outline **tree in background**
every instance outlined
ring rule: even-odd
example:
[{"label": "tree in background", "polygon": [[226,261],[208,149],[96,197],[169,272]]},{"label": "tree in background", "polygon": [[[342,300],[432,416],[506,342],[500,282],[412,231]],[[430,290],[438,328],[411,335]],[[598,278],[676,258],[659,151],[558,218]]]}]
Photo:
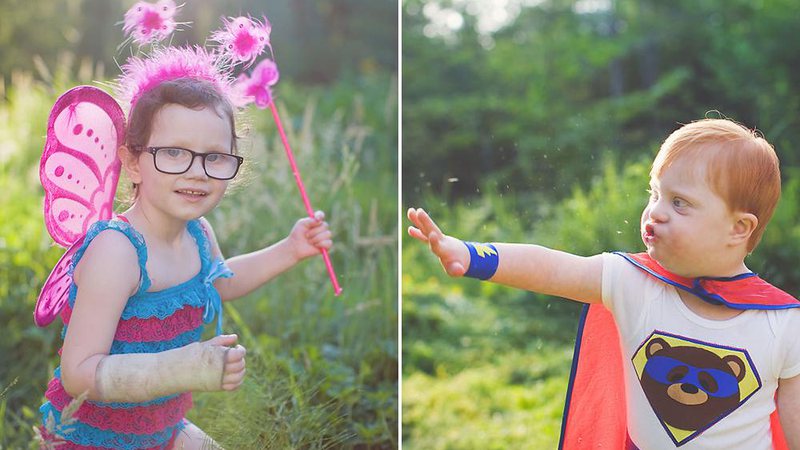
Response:
[{"label": "tree in background", "polygon": [[[300,83],[328,84],[341,77],[378,72],[391,73],[397,71],[397,3],[392,0],[259,0],[233,0],[224,2],[186,2],[178,20],[192,22],[183,32],[176,34],[173,43],[201,43],[210,30],[218,26],[220,16],[238,16],[244,12],[256,17],[267,15],[273,25],[272,40],[283,75]],[[13,70],[34,71],[34,58],[40,58],[46,67],[53,67],[58,57],[66,51],[73,52],[77,58],[103,63],[111,77],[117,73],[115,60],[125,60],[116,50],[122,39],[121,25],[114,27],[134,1],[82,0],[27,1],[17,0],[0,0],[0,70],[6,81]],[[127,47],[119,52],[130,52]]]},{"label": "tree in background", "polygon": [[[792,36],[798,25],[795,2],[779,0],[765,2],[711,0],[662,2],[655,0],[547,0],[525,7],[523,2],[499,2],[497,8],[505,5],[513,19],[493,31],[480,30],[479,1],[459,0],[430,2],[407,0],[403,2],[403,80],[404,186],[417,185],[421,179],[439,193],[446,189],[456,197],[471,196],[486,183],[501,179],[519,191],[535,191],[553,198],[563,198],[576,180],[586,186],[603,154],[609,154],[619,161],[653,154],[659,142],[682,122],[694,120],[716,110],[751,127],[758,126],[775,145],[784,166],[798,166],[800,160],[791,144],[800,140],[800,95],[790,87],[800,84],[800,76],[795,69],[800,58],[800,47]],[[414,199],[418,192],[406,192],[407,198]]]}]

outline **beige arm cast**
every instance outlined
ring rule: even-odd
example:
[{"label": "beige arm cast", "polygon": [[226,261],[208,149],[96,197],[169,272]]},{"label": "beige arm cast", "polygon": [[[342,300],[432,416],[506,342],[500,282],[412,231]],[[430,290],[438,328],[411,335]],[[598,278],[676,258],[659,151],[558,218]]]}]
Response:
[{"label": "beige arm cast", "polygon": [[138,402],[151,400],[156,398],[187,391],[221,391],[225,365],[225,357],[229,347],[211,344],[207,341],[200,343],[194,343],[178,348],[158,353],[140,354],[125,354],[109,355],[102,358],[97,367],[95,375],[95,387],[100,401],[111,402]]}]

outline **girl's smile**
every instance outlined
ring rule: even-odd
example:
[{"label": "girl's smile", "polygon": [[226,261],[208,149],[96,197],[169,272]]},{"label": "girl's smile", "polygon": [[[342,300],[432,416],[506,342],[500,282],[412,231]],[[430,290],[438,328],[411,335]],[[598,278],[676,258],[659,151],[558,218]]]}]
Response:
[{"label": "girl's smile", "polygon": [[203,190],[195,189],[179,189],[175,191],[175,192],[183,197],[188,201],[193,202],[197,202],[202,200],[208,195],[209,195],[207,191]]}]

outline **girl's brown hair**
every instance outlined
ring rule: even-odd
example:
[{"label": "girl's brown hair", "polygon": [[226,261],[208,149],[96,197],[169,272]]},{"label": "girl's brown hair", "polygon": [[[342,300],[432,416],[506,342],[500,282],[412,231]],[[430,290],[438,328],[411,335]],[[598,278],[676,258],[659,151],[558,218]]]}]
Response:
[{"label": "girl's brown hair", "polygon": [[175,104],[192,109],[210,108],[214,110],[220,117],[229,121],[231,132],[231,152],[235,154],[237,149],[237,139],[233,107],[228,99],[216,89],[212,83],[204,80],[192,78],[180,78],[174,80],[166,81],[146,92],[139,98],[130,113],[126,137],[126,144],[129,150],[136,153],[140,152],[141,147],[146,146],[150,137],[154,116],[165,106],[169,104]]}]

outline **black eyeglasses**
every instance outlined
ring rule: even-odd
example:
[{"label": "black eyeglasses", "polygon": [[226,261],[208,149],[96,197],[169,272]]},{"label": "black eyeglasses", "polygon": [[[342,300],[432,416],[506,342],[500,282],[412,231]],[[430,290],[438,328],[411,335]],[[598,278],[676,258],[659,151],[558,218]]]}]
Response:
[{"label": "black eyeglasses", "polygon": [[201,157],[204,170],[208,177],[220,180],[229,180],[235,177],[244,159],[245,158],[227,153],[219,153],[215,152],[205,153],[196,152],[188,149],[177,147],[141,147],[146,151],[154,155],[154,163],[156,170],[163,173],[170,174],[181,174],[187,172],[193,163],[196,157]]}]

